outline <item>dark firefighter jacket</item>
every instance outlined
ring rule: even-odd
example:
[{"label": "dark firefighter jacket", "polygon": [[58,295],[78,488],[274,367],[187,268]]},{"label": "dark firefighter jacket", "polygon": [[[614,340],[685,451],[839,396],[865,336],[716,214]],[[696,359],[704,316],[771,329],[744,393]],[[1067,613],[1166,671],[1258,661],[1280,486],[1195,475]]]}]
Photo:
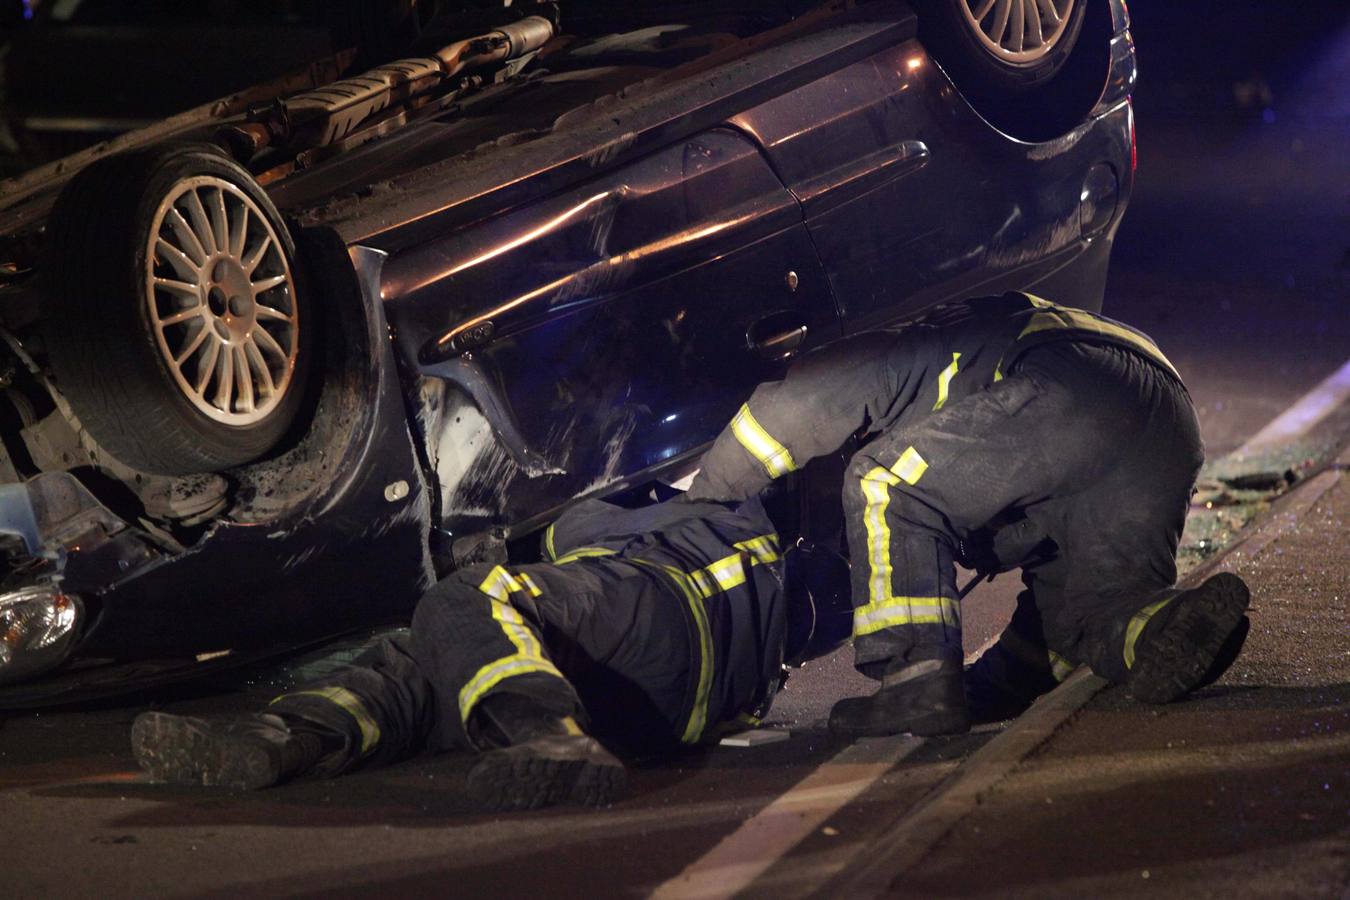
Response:
[{"label": "dark firefighter jacket", "polygon": [[[1055,305],[1027,293],[1011,293],[938,306],[919,319],[892,330],[867,332],[835,341],[807,355],[790,369],[784,381],[761,385],[704,457],[701,472],[687,499],[734,500],[754,496],[774,479],[792,471],[809,460],[840,448],[852,434],[875,435],[928,415],[1001,379],[1028,350],[1045,342],[1067,340],[1106,343],[1133,350],[1176,376],[1175,370],[1148,336],[1105,316]],[[753,410],[769,405],[779,390],[794,398],[794,407],[813,411],[789,420],[761,423]]]},{"label": "dark firefighter jacket", "polygon": [[[669,503],[629,510],[595,499],[574,506],[545,532],[545,557],[562,568],[581,558],[612,557],[651,572],[668,601],[661,605],[677,608],[689,628],[693,654],[687,704],[683,741],[693,743],[713,733],[716,724],[764,715],[780,683],[787,628],[787,600],[784,584],[784,564],[774,527],[757,499],[733,507],[714,503]],[[644,629],[668,627],[667,617],[634,615],[631,640],[641,645]]]}]

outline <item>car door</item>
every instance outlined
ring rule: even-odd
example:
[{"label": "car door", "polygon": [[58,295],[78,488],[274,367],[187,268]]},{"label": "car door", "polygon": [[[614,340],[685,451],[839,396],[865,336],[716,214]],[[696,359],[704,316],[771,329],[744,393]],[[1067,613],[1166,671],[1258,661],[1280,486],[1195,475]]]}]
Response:
[{"label": "car door", "polygon": [[497,217],[387,259],[381,284],[406,363],[423,377],[419,418],[440,486],[443,525],[455,534],[480,529],[485,522],[521,526],[578,496],[605,490],[687,456],[716,435],[758,382],[779,374],[789,356],[840,334],[832,300],[796,203],[753,143],[731,129],[713,129],[595,178],[548,200]]},{"label": "car door", "polygon": [[1073,166],[1047,173],[1044,161],[1065,153],[1073,141],[1036,146],[1012,141],[979,119],[916,40],[899,44],[736,115],[730,122],[757,141],[800,202],[848,332],[885,325],[932,304],[994,284],[993,280],[1078,246],[1078,196],[1083,172]]}]

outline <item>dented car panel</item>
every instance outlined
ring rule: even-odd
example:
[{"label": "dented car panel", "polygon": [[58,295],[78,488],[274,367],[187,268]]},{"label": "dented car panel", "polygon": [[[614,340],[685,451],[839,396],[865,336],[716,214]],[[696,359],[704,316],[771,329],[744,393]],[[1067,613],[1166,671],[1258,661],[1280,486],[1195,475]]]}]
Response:
[{"label": "dented car panel", "polygon": [[[443,524],[456,535],[483,523],[510,525],[646,470],[711,440],[754,384],[779,372],[786,352],[771,341],[787,333],[797,351],[840,335],[832,301],[796,204],[752,142],[736,131],[715,128],[555,197],[388,258],[380,284],[402,361],[425,377],[445,379],[446,397],[424,394],[427,403],[457,409],[424,435],[441,490]],[[488,416],[497,415],[500,441],[476,440],[454,393],[466,395]],[[481,448],[466,462],[462,457],[466,444]]]}]

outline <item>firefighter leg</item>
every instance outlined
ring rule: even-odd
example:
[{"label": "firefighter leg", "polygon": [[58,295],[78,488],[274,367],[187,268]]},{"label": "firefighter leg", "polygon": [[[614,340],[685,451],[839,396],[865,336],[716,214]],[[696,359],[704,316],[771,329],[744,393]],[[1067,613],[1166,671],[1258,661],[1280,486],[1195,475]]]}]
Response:
[{"label": "firefighter leg", "polygon": [[1247,589],[1240,579],[1227,573],[1212,577],[1198,588],[1183,592],[1175,588],[1175,550],[1184,521],[1189,484],[1183,473],[1169,473],[1161,460],[1132,473],[1127,466],[1086,492],[1036,512],[1060,521],[1048,527],[1058,531],[1059,557],[1030,573],[1046,644],[1069,659],[1089,665],[1100,676],[1128,685],[1133,695],[1148,702],[1168,702],[1217,678],[1236,656],[1246,635]]},{"label": "firefighter leg", "polygon": [[605,804],[624,789],[625,773],[621,763],[583,729],[586,714],[576,690],[554,660],[550,645],[566,651],[565,643],[589,618],[583,566],[569,573],[554,565],[474,567],[455,574],[424,596],[415,612],[412,631],[414,652],[448,712],[438,723],[438,741],[477,750],[483,754],[466,776],[466,791],[475,802],[494,810],[524,809],[564,802],[589,805]]},{"label": "firefighter leg", "polygon": [[1061,649],[1052,649],[1045,635],[1041,611],[1036,599],[1033,579],[1024,573],[1025,590],[1020,593],[1011,621],[994,645],[985,650],[965,671],[965,689],[968,709],[973,723],[1004,721],[1017,716],[1031,705],[1038,696],[1051,690],[1071,674],[1079,663]]},{"label": "firefighter leg", "polygon": [[1060,422],[1058,400],[1039,381],[1015,373],[986,389],[872,442],[855,456],[846,479],[844,499],[854,577],[854,639],[858,669],[882,680],[882,690],[871,699],[842,701],[832,718],[832,727],[850,733],[949,733],[969,727],[962,690],[960,622],[953,561],[959,536],[984,525],[997,514],[1052,491],[1060,473],[1028,445]]},{"label": "firefighter leg", "polygon": [[1024,674],[1031,666],[1053,678],[1026,679],[1020,686],[1045,688],[1079,662],[1113,681],[1128,681],[1138,697],[1163,702],[1217,677],[1237,653],[1245,633],[1246,589],[1236,578],[1222,577],[1195,592],[1179,593],[1173,586],[1176,577],[1175,554],[1185,517],[1190,490],[1202,458],[1198,429],[1188,398],[1173,380],[1131,354],[1116,350],[1066,347],[1054,353],[1038,352],[1029,366],[1037,376],[1065,387],[1084,423],[1108,439],[1100,466],[1067,467],[1060,493],[1024,510],[1057,544],[1056,556],[1023,572],[1028,591],[1019,604],[1019,612],[989,663],[978,667],[982,682],[996,680],[1000,661],[1009,660]]},{"label": "firefighter leg", "polygon": [[382,640],[331,677],[280,696],[264,713],[226,717],[198,718],[153,711],[140,715],[132,726],[132,745],[139,762],[156,780],[244,789],[259,789],[299,775],[335,775],[365,761],[387,762],[420,749],[435,718],[434,697],[408,650],[408,639],[402,635]]}]

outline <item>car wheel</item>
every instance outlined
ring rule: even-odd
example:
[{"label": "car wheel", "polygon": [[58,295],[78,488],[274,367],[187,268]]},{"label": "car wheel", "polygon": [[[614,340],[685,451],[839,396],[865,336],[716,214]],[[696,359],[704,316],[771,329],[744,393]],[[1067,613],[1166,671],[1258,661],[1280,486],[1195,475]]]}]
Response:
[{"label": "car wheel", "polygon": [[920,16],[919,37],[951,73],[964,93],[987,101],[1024,95],[1051,80],[1064,66],[1078,41],[1088,0],[912,0]]},{"label": "car wheel", "polygon": [[304,393],[313,325],[306,313],[292,239],[277,210],[249,174],[209,144],[171,144],[101,160],[79,173],[59,196],[48,227],[55,262],[47,345],[52,371],[78,419],[99,445],[125,464],[150,473],[176,475],[212,471],[253,461],[274,448],[293,425]]}]

